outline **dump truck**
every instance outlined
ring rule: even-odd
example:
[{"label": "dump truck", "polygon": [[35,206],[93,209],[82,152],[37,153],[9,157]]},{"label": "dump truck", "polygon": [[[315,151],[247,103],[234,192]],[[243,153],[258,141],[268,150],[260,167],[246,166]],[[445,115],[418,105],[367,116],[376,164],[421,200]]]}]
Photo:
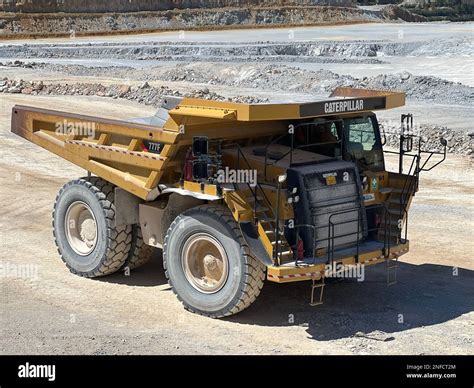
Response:
[{"label": "dump truck", "polygon": [[[147,262],[158,250],[162,250],[163,267],[170,286],[186,309],[209,317],[220,318],[240,312],[252,304],[259,295],[265,281],[280,283],[310,281],[310,305],[321,304],[326,280],[343,269],[386,263],[388,283],[395,283],[397,259],[409,251],[408,212],[413,198],[418,189],[420,172],[431,169],[446,158],[446,142],[441,138],[445,152],[423,151],[422,139],[413,134],[413,115],[407,114],[401,117],[398,149],[382,149],[386,139],[374,112],[405,106],[405,93],[338,87],[327,97],[308,102],[248,104],[187,98],[166,97],[154,117],[123,121],[16,105],[12,112],[12,132],[84,169],[86,176],[65,184],[58,193],[52,215],[54,239],[61,259],[73,274],[89,278],[104,276],[120,271],[130,272]],[[398,171],[386,170],[384,156],[386,152],[398,154]],[[428,162],[435,153],[440,155],[437,162]]]}]

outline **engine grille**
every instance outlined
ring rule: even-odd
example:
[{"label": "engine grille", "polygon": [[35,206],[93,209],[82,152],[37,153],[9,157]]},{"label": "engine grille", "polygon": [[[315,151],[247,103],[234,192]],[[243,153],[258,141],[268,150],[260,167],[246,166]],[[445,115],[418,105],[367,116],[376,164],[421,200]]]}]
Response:
[{"label": "engine grille", "polygon": [[330,220],[334,225],[331,232],[333,237],[334,249],[353,246],[367,234],[367,227],[363,205],[359,175],[357,168],[353,163],[345,161],[334,161],[324,163],[293,167],[288,170],[288,184],[291,191],[296,186],[299,202],[293,203],[296,217],[295,224],[300,225],[305,224],[315,226],[314,230],[309,227],[299,227],[299,233],[304,245],[305,257],[314,257],[313,246],[316,250],[328,248],[329,224]]}]

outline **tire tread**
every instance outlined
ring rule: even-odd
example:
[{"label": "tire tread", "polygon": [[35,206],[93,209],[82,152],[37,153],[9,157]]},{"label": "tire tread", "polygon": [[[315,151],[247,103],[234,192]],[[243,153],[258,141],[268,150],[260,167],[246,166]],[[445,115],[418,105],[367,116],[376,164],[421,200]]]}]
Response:
[{"label": "tire tread", "polygon": [[[116,272],[121,269],[129,254],[130,247],[132,240],[132,229],[130,225],[120,226],[115,226],[114,186],[99,177],[92,177],[88,178],[82,178],[69,182],[61,188],[56,197],[52,217],[53,233],[58,252],[62,260],[71,272],[78,275],[89,278],[105,276]],[[76,270],[70,266],[63,256],[60,250],[55,230],[55,213],[58,202],[63,192],[69,187],[74,185],[79,185],[84,187],[90,191],[96,198],[100,204],[103,210],[107,225],[107,249],[103,259],[101,265],[92,271],[82,272]]]},{"label": "tire tread", "polygon": [[227,310],[217,314],[211,314],[200,311],[196,311],[183,300],[176,291],[170,278],[167,269],[167,259],[166,248],[168,244],[169,233],[181,221],[181,216],[176,217],[170,226],[165,237],[163,245],[163,263],[165,271],[165,275],[171,288],[176,296],[187,310],[202,315],[214,318],[221,318],[235,314],[249,307],[256,299],[260,293],[264,284],[266,267],[252,254],[242,234],[239,226],[234,219],[227,207],[220,205],[201,205],[190,209],[182,214],[185,215],[189,212],[199,210],[222,219],[226,223],[231,226],[232,232],[236,237],[241,249],[245,269],[244,276],[244,280],[237,296],[234,300],[233,305],[228,307]]}]

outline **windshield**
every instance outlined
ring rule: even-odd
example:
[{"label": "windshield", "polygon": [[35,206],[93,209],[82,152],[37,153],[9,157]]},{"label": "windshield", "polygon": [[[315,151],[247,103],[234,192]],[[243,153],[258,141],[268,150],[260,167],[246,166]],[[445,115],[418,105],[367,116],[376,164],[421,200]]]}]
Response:
[{"label": "windshield", "polygon": [[384,163],[382,147],[380,140],[376,118],[373,116],[368,117],[348,119],[344,120],[344,127],[346,143],[345,149],[347,154],[345,158],[357,161],[360,169],[365,170],[369,169],[376,171],[384,170]]},{"label": "windshield", "polygon": [[294,147],[307,151],[330,157],[339,157],[341,153],[340,148],[341,139],[340,136],[342,124],[340,121],[326,121],[318,123],[316,122],[310,123],[306,123],[295,128]]}]

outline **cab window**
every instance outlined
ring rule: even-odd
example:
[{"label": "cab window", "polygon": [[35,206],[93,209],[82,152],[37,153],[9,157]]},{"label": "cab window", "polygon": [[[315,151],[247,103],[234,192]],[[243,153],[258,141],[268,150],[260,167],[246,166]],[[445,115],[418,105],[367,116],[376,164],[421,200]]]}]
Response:
[{"label": "cab window", "polygon": [[299,148],[311,152],[330,157],[338,157],[341,155],[340,148],[341,139],[340,134],[341,123],[336,121],[325,121],[327,122],[313,123],[298,127],[295,131],[294,144],[295,148]]},{"label": "cab window", "polygon": [[384,164],[382,147],[380,140],[377,123],[375,117],[370,116],[368,117],[354,118],[344,120],[344,127],[346,143],[345,146],[346,154],[346,158],[354,160],[358,163],[360,169],[364,170],[368,169],[376,171],[383,170],[384,168]]}]

